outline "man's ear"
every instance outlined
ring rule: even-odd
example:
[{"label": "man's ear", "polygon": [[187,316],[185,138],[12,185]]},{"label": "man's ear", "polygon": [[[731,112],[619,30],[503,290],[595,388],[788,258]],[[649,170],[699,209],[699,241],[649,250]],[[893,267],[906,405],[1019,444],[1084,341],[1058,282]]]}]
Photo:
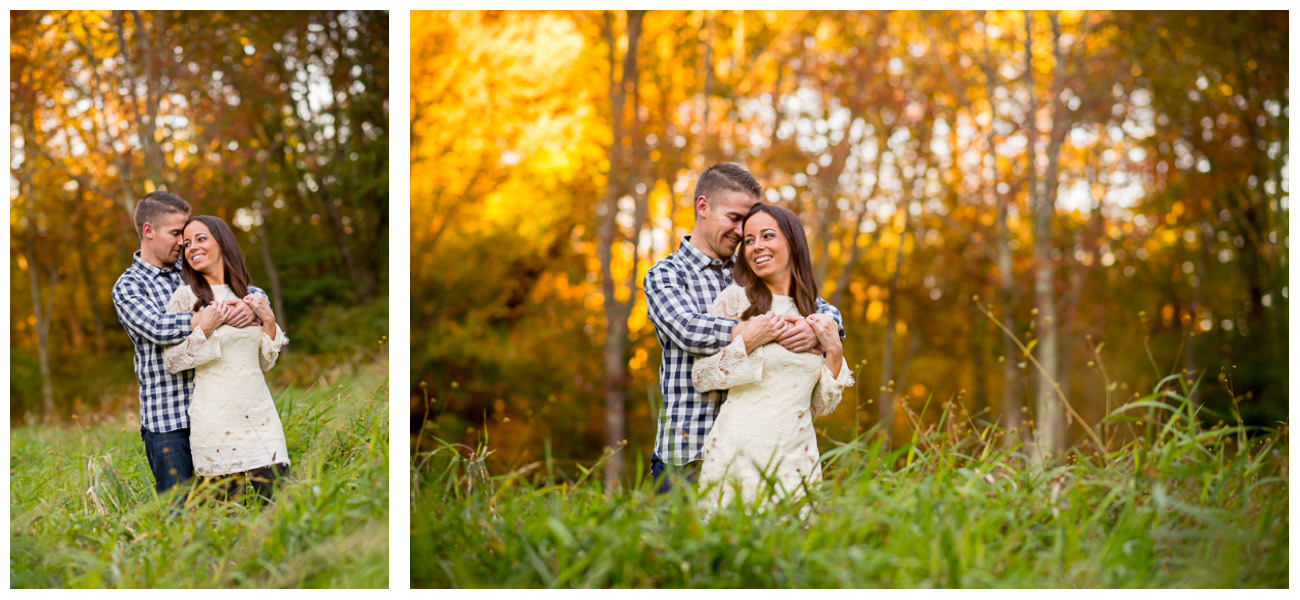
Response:
[{"label": "man's ear", "polygon": [[694,204],[695,213],[697,218],[703,216],[702,214],[709,206],[709,199],[705,196],[701,195],[696,198]]},{"label": "man's ear", "polygon": [[147,222],[142,225],[142,237],[146,239],[152,239],[153,235],[155,231],[154,227],[152,223]]}]

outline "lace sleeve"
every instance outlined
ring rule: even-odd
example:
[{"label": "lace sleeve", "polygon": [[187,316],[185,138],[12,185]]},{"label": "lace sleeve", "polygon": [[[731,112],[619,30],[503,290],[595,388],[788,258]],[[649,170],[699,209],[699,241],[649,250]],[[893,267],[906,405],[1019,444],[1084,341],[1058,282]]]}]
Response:
[{"label": "lace sleeve", "polygon": [[823,364],[820,378],[814,388],[811,403],[812,412],[816,416],[823,416],[832,413],[840,402],[845,388],[853,386],[855,382],[846,359],[842,358],[838,377],[833,377],[829,368]]},{"label": "lace sleeve", "polygon": [[[206,336],[201,327],[196,329],[179,344],[168,347],[164,352],[164,365],[168,372],[175,374],[206,363],[221,357],[219,336],[216,331],[211,337]],[[188,286],[182,286],[173,294],[166,306],[167,313],[192,312],[191,308],[197,299]]]},{"label": "lace sleeve", "polygon": [[268,371],[275,365],[281,350],[289,341],[286,335],[277,323],[276,326],[276,336],[273,338],[262,332],[259,356],[260,366],[263,371]]},{"label": "lace sleeve", "polygon": [[[727,389],[740,385],[761,380],[763,371],[763,348],[759,348],[751,353],[746,353],[744,338],[738,336],[725,348],[712,356],[696,358],[692,370],[692,381],[698,392]],[[709,315],[730,318],[738,318],[750,304],[742,288],[733,285],[725,289],[718,297],[709,311]]]},{"label": "lace sleeve", "polygon": [[197,299],[189,285],[183,285],[173,292],[165,307],[165,311],[169,314],[176,313],[193,313],[192,309]]},{"label": "lace sleeve", "polygon": [[692,369],[692,381],[698,392],[727,389],[740,385],[762,380],[763,348],[758,348],[752,353],[746,355],[744,338],[738,337],[728,346],[718,353],[711,356],[696,359]]}]

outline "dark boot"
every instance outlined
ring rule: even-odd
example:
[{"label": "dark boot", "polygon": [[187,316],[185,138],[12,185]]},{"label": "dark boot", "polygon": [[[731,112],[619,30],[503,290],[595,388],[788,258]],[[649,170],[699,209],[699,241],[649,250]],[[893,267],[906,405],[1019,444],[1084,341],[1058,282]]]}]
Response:
[{"label": "dark boot", "polygon": [[272,503],[275,490],[280,480],[286,476],[288,471],[288,465],[276,464],[271,466],[252,470],[248,474],[249,480],[257,497],[261,498],[267,506]]}]

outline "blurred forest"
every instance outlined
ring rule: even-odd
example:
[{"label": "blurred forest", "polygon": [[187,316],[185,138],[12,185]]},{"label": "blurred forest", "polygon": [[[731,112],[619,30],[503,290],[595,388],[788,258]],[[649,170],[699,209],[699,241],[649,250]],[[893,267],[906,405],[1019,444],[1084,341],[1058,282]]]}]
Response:
[{"label": "blurred forest", "polygon": [[657,390],[659,350],[640,287],[645,269],[677,248],[692,224],[691,191],[701,170],[722,160],[742,163],[765,185],[766,200],[794,209],[807,225],[821,291],[845,316],[845,352],[860,384],[821,426],[839,440],[884,421],[897,440],[916,421],[932,424],[948,402],[959,403],[977,422],[998,423],[1031,447],[1056,456],[1074,442],[1119,434],[1095,428],[1105,413],[1177,372],[1198,380],[1205,419],[1235,421],[1234,400],[1247,423],[1268,424],[1287,419],[1289,30],[1286,12],[625,12],[417,12],[412,15],[412,433],[415,444],[435,437],[471,445],[490,439],[491,458],[508,467],[545,457],[590,461],[625,438],[629,446],[606,464],[606,477],[617,478],[648,462],[660,403]]},{"label": "blurred forest", "polygon": [[134,412],[137,401],[130,340],[118,321],[109,292],[139,246],[132,217],[136,200],[159,188],[187,199],[196,214],[218,215],[232,225],[255,284],[267,291],[293,342],[277,377],[314,376],[368,349],[387,332],[388,209],[388,16],[381,12],[13,11],[10,15],[11,249],[11,421]]}]

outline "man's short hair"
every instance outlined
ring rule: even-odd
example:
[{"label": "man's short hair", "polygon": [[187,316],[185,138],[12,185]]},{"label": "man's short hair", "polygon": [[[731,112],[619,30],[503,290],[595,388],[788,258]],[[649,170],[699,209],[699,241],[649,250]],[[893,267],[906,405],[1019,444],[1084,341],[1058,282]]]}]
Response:
[{"label": "man's short hair", "polygon": [[704,196],[710,198],[722,191],[726,190],[748,194],[758,199],[762,199],[762,186],[746,169],[734,163],[719,163],[707,169],[700,177],[695,188],[692,200],[692,208],[699,197]]},{"label": "man's short hair", "polygon": [[134,217],[137,233],[142,239],[143,235],[143,226],[146,222],[155,224],[164,214],[176,213],[188,217],[191,212],[191,207],[186,201],[175,195],[164,191],[155,191],[150,193],[138,202],[135,208]]}]

